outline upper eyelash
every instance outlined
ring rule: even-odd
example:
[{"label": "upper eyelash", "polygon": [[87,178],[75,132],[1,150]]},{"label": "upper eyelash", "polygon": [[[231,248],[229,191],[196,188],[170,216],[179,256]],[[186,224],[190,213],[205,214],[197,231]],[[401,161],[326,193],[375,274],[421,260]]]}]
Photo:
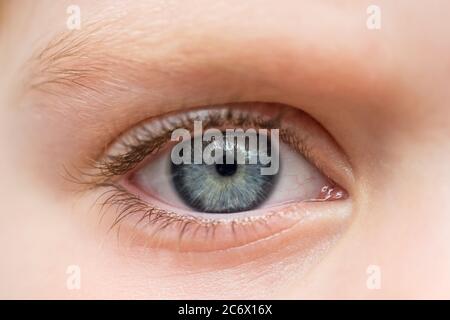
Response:
[{"label": "upper eyelash", "polygon": [[[65,167],[63,175],[65,179],[77,185],[83,186],[82,190],[90,190],[108,185],[113,186],[116,179],[132,170],[148,156],[153,153],[157,152],[170,138],[172,131],[179,127],[192,128],[192,123],[194,119],[186,119],[181,117],[179,125],[167,130],[155,137],[145,126],[139,127],[140,134],[132,134],[127,135],[128,139],[119,139],[118,142],[121,146],[127,152],[114,155],[107,154],[99,160],[90,160],[91,164],[84,168],[74,168],[76,174]],[[257,115],[250,117],[244,117],[243,113],[237,113],[230,107],[224,110],[225,114],[217,114],[211,113],[203,123],[205,127],[212,127],[222,125],[224,120],[229,122],[233,120],[230,124],[234,126],[252,126],[264,128],[278,128],[283,112],[282,108],[275,118],[266,119]],[[335,182],[326,174],[315,158],[311,156],[310,147],[302,138],[286,129],[280,128],[280,140],[292,146],[319,169],[329,179],[331,183]]]},{"label": "upper eyelash", "polygon": [[[181,123],[177,126],[166,130],[157,136],[153,136],[150,132],[145,130],[145,127],[141,128],[140,135],[129,135],[127,141],[123,140],[119,142],[124,149],[129,151],[125,153],[116,155],[107,155],[93,164],[94,172],[86,173],[86,176],[101,178],[102,177],[107,179],[122,175],[133,169],[138,164],[142,161],[149,155],[160,149],[166,142],[170,140],[171,133],[178,128],[184,128],[192,131],[192,119],[189,120],[182,118]],[[275,118],[267,120],[257,117],[250,118],[238,113],[236,114],[232,108],[226,109],[225,119],[221,119],[225,115],[211,113],[203,123],[204,127],[207,128],[223,125],[223,122],[229,122],[230,125],[237,126],[251,126],[267,128],[268,129],[278,127],[280,114]],[[286,138],[287,134],[280,133],[281,139]],[[144,137],[142,139],[142,132]]]}]

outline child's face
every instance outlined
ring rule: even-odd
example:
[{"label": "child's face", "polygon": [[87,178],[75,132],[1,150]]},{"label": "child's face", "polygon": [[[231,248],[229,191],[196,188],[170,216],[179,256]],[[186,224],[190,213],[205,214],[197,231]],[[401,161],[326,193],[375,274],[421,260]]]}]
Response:
[{"label": "child's face", "polygon": [[[448,1],[377,1],[377,7],[370,1],[155,1],[6,1],[0,2],[0,252],[0,298],[450,298],[450,33]],[[275,176],[260,176],[260,164],[194,165],[171,163],[171,132],[177,128],[193,132],[194,120],[202,120],[205,129],[255,129],[261,139],[261,129],[279,130],[280,169]]]}]

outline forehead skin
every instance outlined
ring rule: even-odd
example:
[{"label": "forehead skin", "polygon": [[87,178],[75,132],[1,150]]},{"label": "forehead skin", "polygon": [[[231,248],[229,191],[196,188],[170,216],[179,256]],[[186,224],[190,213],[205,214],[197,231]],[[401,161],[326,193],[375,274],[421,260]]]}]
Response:
[{"label": "forehead skin", "polygon": [[[285,298],[342,298],[449,297],[450,271],[450,122],[449,111],[450,51],[449,1],[376,1],[381,10],[381,30],[368,30],[366,9],[374,1],[275,1],[271,0],[229,1],[75,1],[81,8],[81,30],[67,30],[67,8],[74,1],[24,0],[0,2],[0,145],[5,152],[1,159],[0,248],[4,255],[0,271],[0,297],[131,297],[125,287],[133,289],[132,297],[150,298],[158,296],[157,290],[148,287],[148,265],[125,265],[107,254],[100,258],[86,245],[85,235],[58,213],[70,210],[62,199],[48,196],[43,185],[59,178],[51,176],[60,159],[92,156],[107,141],[137,121],[178,108],[235,101],[271,101],[300,106],[323,124],[349,156],[355,171],[356,220],[337,246],[307,278],[293,277],[271,296]],[[65,268],[75,258],[99,272],[86,282],[87,291],[77,293],[65,291]],[[162,297],[211,297],[209,285],[195,286],[195,277],[175,277],[166,280],[167,291]],[[368,265],[380,265],[383,272],[382,290],[368,290],[366,286]],[[233,274],[229,283],[245,283],[242,295],[258,298],[270,280],[248,284]],[[213,298],[229,298],[233,288],[225,286]],[[216,283],[223,273],[204,275],[204,282]],[[118,281],[100,289],[94,285],[112,277]],[[48,258],[48,252],[61,252],[57,258]],[[115,128],[105,130],[105,123]],[[24,270],[19,280],[17,270]]]}]

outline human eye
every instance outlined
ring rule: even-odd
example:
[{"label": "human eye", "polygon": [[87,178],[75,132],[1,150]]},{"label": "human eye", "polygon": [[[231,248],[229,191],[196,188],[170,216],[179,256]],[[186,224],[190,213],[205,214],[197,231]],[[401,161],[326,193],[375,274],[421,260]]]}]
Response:
[{"label": "human eye", "polygon": [[[295,108],[281,104],[248,102],[214,106],[199,107],[153,117],[139,123],[123,133],[109,145],[104,154],[82,173],[84,181],[99,193],[95,204],[100,205],[103,217],[121,233],[128,233],[133,246],[148,249],[162,249],[174,252],[191,253],[234,252],[282,237],[286,233],[297,233],[291,230],[300,227],[300,236],[306,241],[332,239],[350,217],[350,199],[348,191],[342,186],[346,183],[346,170],[338,147],[323,127],[307,114]],[[249,132],[254,134],[257,144],[252,144],[248,136],[227,140],[229,132]],[[267,159],[263,163],[259,155],[261,141],[265,141]],[[184,140],[174,139],[174,132],[181,129],[189,137]],[[204,158],[206,154],[217,157],[215,162]],[[174,161],[174,155],[183,156],[184,162]],[[195,162],[195,151],[200,151],[200,162]],[[196,130],[196,123],[201,125],[200,136]],[[215,136],[206,138],[208,132],[215,132]],[[196,139],[201,142],[196,149]],[[186,149],[193,152],[186,155]],[[265,168],[269,174],[263,174]]]}]

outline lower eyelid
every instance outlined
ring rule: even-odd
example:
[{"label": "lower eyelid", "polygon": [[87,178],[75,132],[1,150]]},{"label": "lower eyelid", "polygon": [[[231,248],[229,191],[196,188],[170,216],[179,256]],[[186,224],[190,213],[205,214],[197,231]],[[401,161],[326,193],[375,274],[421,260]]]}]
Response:
[{"label": "lower eyelid", "polygon": [[324,232],[314,236],[323,239],[332,237],[343,226],[350,216],[351,208],[350,199],[331,202],[300,202],[279,206],[257,216],[243,217],[228,220],[224,219],[211,221],[191,219],[172,221],[168,222],[169,213],[164,213],[166,218],[162,220],[155,219],[151,220],[150,216],[143,219],[144,212],[138,212],[123,219],[120,223],[120,239],[127,239],[126,246],[132,248],[139,248],[147,250],[164,250],[185,253],[237,252],[244,249],[248,250],[262,246],[284,236],[294,229],[304,229],[298,235],[300,243],[304,242],[313,241],[304,230],[317,230],[323,228]]}]

